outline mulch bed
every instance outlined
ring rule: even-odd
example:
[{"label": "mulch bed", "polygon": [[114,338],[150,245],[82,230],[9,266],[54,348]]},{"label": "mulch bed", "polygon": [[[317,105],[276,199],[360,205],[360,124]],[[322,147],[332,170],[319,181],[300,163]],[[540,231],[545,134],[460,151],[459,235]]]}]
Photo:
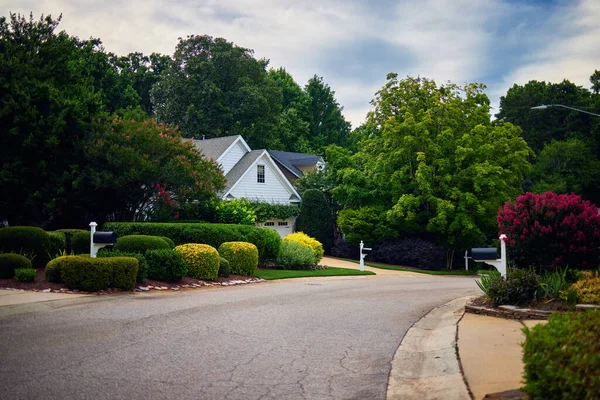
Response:
[{"label": "mulch bed", "polygon": [[[531,306],[523,306],[519,308],[528,308],[545,311],[574,311],[576,308],[561,300],[541,300],[540,302],[532,304]],[[471,301],[469,304],[474,306],[494,308],[492,302],[484,296],[482,296]]]}]

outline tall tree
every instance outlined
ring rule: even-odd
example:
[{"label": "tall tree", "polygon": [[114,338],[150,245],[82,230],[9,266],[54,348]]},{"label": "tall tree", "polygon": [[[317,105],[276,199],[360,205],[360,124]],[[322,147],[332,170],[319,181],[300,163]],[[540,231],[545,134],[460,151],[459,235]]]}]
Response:
[{"label": "tall tree", "polygon": [[592,84],[591,89],[593,93],[597,95],[600,94],[600,71],[596,70],[595,70],[593,74],[590,77],[590,83]]},{"label": "tall tree", "polygon": [[209,138],[241,134],[252,148],[266,148],[276,140],[276,129],[281,108],[281,92],[267,74],[268,61],[254,59],[252,50],[236,46],[222,38],[193,35],[179,41],[169,69],[163,73],[151,91],[152,104],[156,116],[160,121],[178,124],[184,137],[204,137]]}]

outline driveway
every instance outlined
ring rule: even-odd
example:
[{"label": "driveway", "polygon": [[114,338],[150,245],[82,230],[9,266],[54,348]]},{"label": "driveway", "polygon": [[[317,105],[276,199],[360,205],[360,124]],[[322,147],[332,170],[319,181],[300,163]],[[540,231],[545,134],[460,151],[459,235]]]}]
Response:
[{"label": "driveway", "polygon": [[168,399],[385,399],[392,358],[407,329],[433,308],[455,298],[478,293],[474,279],[466,277],[440,277],[397,273],[393,275],[319,279],[288,280],[241,286],[170,293],[140,293],[54,301],[52,307],[0,318],[0,398],[15,399]]}]

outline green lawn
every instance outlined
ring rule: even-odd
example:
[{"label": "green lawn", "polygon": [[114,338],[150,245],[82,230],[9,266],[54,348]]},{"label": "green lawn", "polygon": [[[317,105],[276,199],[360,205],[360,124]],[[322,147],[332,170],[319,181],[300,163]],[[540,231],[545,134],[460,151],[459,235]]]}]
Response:
[{"label": "green lawn", "polygon": [[[423,270],[415,268],[398,266],[378,263],[374,262],[365,262],[365,265],[370,267],[382,269],[402,271],[420,273],[432,275],[457,275],[461,276],[465,275],[469,276],[474,275],[473,271],[457,270]],[[350,259],[341,259],[343,260],[359,264],[359,261],[354,260]]]},{"label": "green lawn", "polygon": [[351,269],[328,267],[327,269],[321,270],[287,270],[265,269],[260,269],[256,271],[255,276],[268,280],[285,279],[290,278],[311,277],[334,276],[368,275],[375,275],[375,273],[368,271],[363,271]]}]

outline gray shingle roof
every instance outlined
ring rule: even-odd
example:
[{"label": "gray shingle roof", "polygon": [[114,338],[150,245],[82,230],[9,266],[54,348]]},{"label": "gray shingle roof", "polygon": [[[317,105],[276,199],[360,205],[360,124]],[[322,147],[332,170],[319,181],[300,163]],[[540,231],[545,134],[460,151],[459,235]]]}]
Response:
[{"label": "gray shingle roof", "polygon": [[[192,140],[194,147],[200,151],[207,158],[212,159],[216,161],[231,145],[240,135],[236,135],[232,136],[223,137],[201,140]],[[192,139],[183,139],[187,141]]]},{"label": "gray shingle roof", "polygon": [[254,150],[245,154],[235,166],[228,172],[226,176],[227,180],[226,186],[223,192],[224,193],[230,190],[233,186],[242,176],[251,165],[262,155],[265,150]]},{"label": "gray shingle roof", "polygon": [[309,154],[290,152],[286,152],[274,150],[268,150],[268,151],[272,158],[276,160],[282,164],[298,177],[303,176],[303,172],[295,166],[307,166],[316,165],[318,161],[323,160],[320,156]]}]

